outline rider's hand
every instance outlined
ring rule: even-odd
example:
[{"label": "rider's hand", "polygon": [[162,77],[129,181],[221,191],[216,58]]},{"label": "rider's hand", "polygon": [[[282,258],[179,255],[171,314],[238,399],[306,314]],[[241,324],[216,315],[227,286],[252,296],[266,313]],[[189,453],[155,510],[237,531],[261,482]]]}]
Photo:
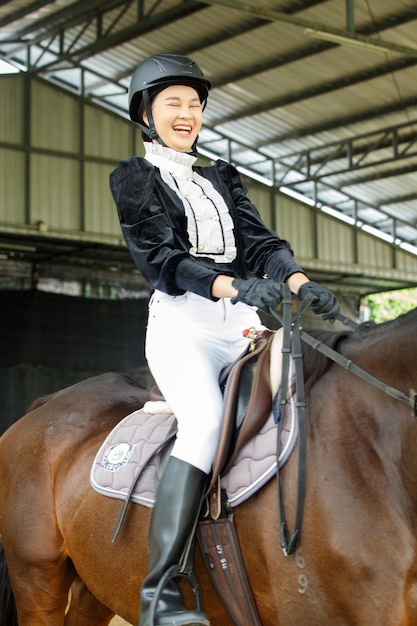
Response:
[{"label": "rider's hand", "polygon": [[323,319],[326,320],[334,321],[340,310],[340,306],[336,297],[333,292],[317,283],[313,281],[305,283],[298,289],[297,298],[302,301],[306,299],[313,298],[311,305],[312,310],[317,314],[322,314]]},{"label": "rider's hand", "polygon": [[266,312],[271,308],[275,309],[282,300],[282,289],[280,284],[270,279],[258,279],[254,278],[246,279],[241,279],[237,278],[232,281],[232,286],[238,290],[238,295],[231,299],[232,305],[239,301],[249,305],[258,307]]}]

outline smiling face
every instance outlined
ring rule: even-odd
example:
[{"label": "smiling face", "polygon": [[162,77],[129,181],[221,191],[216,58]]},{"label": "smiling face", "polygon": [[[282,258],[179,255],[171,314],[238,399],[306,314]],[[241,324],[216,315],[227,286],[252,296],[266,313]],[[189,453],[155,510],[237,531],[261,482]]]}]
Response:
[{"label": "smiling face", "polygon": [[[202,126],[202,107],[197,91],[191,87],[183,85],[171,85],[156,95],[152,103],[152,113],[156,131],[166,146],[180,152],[189,152],[194,144]],[[142,120],[148,125],[148,118],[145,112]]]}]

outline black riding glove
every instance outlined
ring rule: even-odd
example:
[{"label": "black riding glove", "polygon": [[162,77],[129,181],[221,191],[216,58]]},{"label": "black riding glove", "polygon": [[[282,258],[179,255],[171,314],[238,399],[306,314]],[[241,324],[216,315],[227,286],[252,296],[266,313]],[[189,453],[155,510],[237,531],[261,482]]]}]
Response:
[{"label": "black riding glove", "polygon": [[239,301],[249,305],[258,307],[268,313],[270,308],[275,309],[282,300],[282,289],[280,284],[270,279],[258,279],[254,278],[246,279],[241,279],[237,278],[232,281],[232,286],[238,290],[238,295],[231,299],[232,304],[236,304]]},{"label": "black riding glove", "polygon": [[297,292],[297,298],[302,301],[310,298],[314,298],[311,304],[312,310],[317,314],[322,314],[323,319],[326,320],[334,321],[340,310],[340,307],[337,299],[333,292],[317,283],[313,281],[311,281],[302,285]]}]

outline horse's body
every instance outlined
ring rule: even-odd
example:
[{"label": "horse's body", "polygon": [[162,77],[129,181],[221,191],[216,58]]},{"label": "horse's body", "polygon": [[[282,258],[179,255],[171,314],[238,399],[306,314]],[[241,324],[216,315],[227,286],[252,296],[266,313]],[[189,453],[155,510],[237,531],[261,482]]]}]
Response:
[{"label": "horse's body", "polygon": [[[307,489],[300,547],[294,557],[285,557],[280,549],[275,480],[271,480],[259,493],[235,509],[235,521],[246,567],[263,626],[417,626],[417,544],[416,540],[417,490],[417,421],[406,406],[364,382],[333,363],[312,385],[308,397]],[[90,468],[97,450],[105,436],[121,417],[142,405],[148,394],[117,375],[105,375],[57,393],[13,425],[0,439],[0,528],[19,619],[19,626],[106,626],[115,612],[134,625],[138,618],[138,591],[146,569],[149,510],[139,505],[131,505],[117,542],[110,542],[121,508],[121,502],[98,494],[89,485]],[[340,340],[339,351],[388,384],[406,392],[417,387],[417,310],[393,322],[357,332]],[[214,626],[232,626],[231,621],[213,589],[197,549],[196,568],[203,594],[203,608]],[[280,474],[290,527],[296,498],[297,457],[294,453]],[[73,582],[73,599],[68,615],[64,618],[68,591]],[[316,375],[320,369],[309,352],[304,361],[312,360]]]}]

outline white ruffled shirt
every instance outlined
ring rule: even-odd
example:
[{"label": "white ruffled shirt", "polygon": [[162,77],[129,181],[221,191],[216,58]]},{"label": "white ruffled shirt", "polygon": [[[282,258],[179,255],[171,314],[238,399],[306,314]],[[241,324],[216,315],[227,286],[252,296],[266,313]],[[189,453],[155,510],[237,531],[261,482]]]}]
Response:
[{"label": "white ruffled shirt", "polygon": [[181,153],[161,145],[145,142],[145,158],[159,169],[163,181],[176,193],[183,203],[187,220],[187,228],[189,240],[191,244],[190,254],[196,257],[202,256],[210,258],[219,263],[230,263],[236,258],[237,252],[232,220],[227,206],[221,195],[214,188],[210,181],[191,169],[197,158],[187,153]]}]

